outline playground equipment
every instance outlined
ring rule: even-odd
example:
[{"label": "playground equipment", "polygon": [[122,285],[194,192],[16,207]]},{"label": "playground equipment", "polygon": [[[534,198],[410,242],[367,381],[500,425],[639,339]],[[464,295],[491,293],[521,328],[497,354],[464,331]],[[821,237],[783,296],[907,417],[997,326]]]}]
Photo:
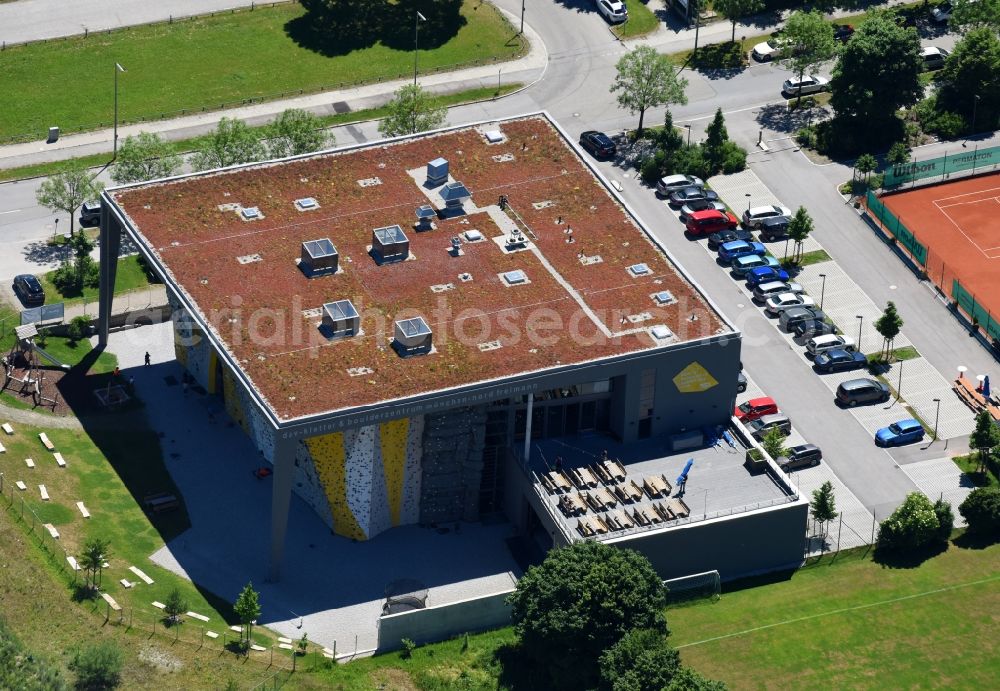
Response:
[{"label": "playground equipment", "polygon": [[[58,391],[48,396],[45,381],[45,370],[39,367],[38,360],[40,356],[61,369],[68,370],[69,366],[54,357],[37,346],[34,341],[38,334],[36,327],[33,323],[15,327],[15,341],[9,353],[2,358],[4,373],[4,383],[0,390],[5,390],[13,384],[19,385],[18,395],[30,394],[36,406],[50,406],[54,410],[58,402]],[[23,376],[17,376],[19,363],[23,363]]]}]

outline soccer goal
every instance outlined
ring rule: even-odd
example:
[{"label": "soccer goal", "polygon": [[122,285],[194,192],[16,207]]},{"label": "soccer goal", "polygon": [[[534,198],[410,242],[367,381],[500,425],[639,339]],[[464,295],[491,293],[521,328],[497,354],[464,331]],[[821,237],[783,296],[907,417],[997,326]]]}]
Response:
[{"label": "soccer goal", "polygon": [[707,600],[714,602],[721,598],[721,582],[718,570],[704,572],[666,580],[663,584],[668,588],[667,601],[669,605],[677,605],[690,603],[700,600]]}]

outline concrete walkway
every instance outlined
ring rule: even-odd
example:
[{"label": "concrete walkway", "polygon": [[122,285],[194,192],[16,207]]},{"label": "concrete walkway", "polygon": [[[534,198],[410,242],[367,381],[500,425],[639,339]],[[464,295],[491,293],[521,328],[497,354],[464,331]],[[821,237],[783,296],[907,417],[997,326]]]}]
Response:
[{"label": "concrete walkway", "polygon": [[48,414],[24,409],[15,408],[0,402],[0,422],[20,423],[37,427],[65,429],[81,429],[82,427],[77,417]]}]

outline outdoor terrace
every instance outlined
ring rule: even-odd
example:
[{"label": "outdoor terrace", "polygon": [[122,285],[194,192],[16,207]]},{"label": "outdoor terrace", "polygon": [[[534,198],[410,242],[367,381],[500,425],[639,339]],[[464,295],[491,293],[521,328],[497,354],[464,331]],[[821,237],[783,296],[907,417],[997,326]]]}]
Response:
[{"label": "outdoor terrace", "polygon": [[[111,196],[164,275],[184,295],[280,419],[290,419],[666,346],[731,330],[603,186],[547,118],[535,116],[276,163],[252,165],[112,191]],[[444,213],[441,188],[425,185],[425,165],[440,156],[449,161],[450,180],[462,182],[472,194],[462,213]],[[431,330],[433,345],[426,354],[402,358],[391,345],[395,321],[421,315]],[[319,329],[323,305],[349,299],[359,314],[361,326],[346,337],[334,338]],[[337,252],[337,269],[311,276],[297,265],[303,243],[329,237]],[[376,261],[372,254],[374,229],[399,225],[410,244],[402,260]],[[416,208],[430,204],[439,209],[431,230],[415,229]],[[522,232],[523,246],[512,250],[506,246],[515,229]],[[490,144],[484,130],[500,129],[504,141]],[[505,274],[522,271],[524,281],[509,281]],[[500,195],[506,195],[510,207],[499,206]],[[666,303],[655,296],[670,293]]]}]

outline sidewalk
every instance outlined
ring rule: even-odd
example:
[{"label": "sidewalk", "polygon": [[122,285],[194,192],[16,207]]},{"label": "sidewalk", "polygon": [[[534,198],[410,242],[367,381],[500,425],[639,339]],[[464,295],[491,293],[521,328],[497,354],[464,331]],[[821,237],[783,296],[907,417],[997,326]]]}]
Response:
[{"label": "sidewalk", "polygon": [[[402,86],[411,83],[411,79],[403,79],[255,104],[233,109],[200,113],[180,118],[119,126],[119,141],[143,131],[157,133],[167,140],[180,140],[211,132],[222,117],[240,118],[253,125],[264,125],[288,108],[300,108],[323,116],[378,107],[390,101],[394,92]],[[500,83],[530,85],[542,78],[549,56],[541,38],[530,25],[525,24],[525,34],[529,44],[528,54],[518,60],[468,68],[451,72],[420,75],[419,84],[434,94],[446,94],[476,88],[494,88]],[[113,130],[109,128],[64,136],[55,144],[45,144],[42,140],[0,147],[0,168],[10,168],[101,153],[111,153],[113,146]]]}]

